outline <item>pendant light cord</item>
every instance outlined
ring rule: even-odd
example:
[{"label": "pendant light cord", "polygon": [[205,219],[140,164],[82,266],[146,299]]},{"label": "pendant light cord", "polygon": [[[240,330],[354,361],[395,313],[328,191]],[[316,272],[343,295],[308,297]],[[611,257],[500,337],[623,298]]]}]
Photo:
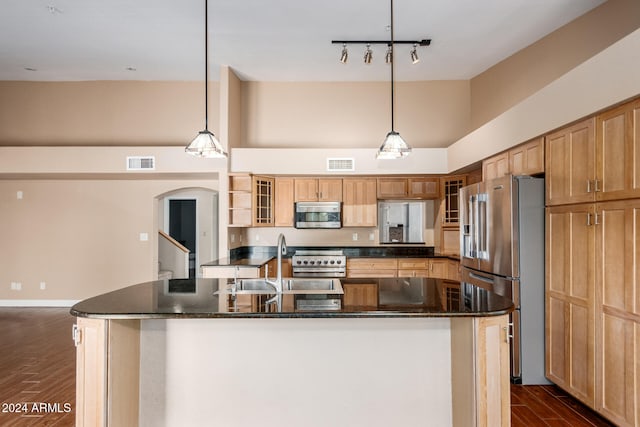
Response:
[{"label": "pendant light cord", "polygon": [[205,131],[208,131],[208,0],[205,0]]},{"label": "pendant light cord", "polygon": [[390,28],[391,38],[391,44],[390,48],[391,54],[391,131],[395,133],[394,126],[394,67],[395,63],[394,56],[394,28],[393,5],[393,0],[390,0],[391,8],[391,14],[390,12],[391,20]]}]

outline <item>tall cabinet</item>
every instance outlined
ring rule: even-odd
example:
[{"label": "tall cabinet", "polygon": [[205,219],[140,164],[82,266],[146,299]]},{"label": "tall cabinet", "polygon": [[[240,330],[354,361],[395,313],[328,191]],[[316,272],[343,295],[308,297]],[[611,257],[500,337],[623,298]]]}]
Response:
[{"label": "tall cabinet", "polygon": [[547,229],[546,274],[547,375],[554,382],[620,426],[640,426],[640,273],[640,163],[640,100],[625,104],[546,136]]}]

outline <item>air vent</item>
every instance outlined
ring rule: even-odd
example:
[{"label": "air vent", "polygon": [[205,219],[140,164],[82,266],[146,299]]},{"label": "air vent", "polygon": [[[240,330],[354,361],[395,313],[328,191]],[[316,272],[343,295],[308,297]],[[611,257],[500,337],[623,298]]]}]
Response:
[{"label": "air vent", "polygon": [[352,158],[327,158],[327,171],[332,172],[336,172],[355,171],[355,160]]},{"label": "air vent", "polygon": [[127,170],[133,171],[146,170],[155,170],[155,156],[127,156]]}]

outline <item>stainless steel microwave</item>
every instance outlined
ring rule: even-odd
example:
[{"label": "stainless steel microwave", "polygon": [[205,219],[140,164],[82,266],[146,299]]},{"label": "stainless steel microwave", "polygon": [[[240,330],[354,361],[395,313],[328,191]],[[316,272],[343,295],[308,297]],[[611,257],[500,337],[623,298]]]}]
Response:
[{"label": "stainless steel microwave", "polygon": [[341,228],[341,202],[295,202],[295,227],[302,229]]}]

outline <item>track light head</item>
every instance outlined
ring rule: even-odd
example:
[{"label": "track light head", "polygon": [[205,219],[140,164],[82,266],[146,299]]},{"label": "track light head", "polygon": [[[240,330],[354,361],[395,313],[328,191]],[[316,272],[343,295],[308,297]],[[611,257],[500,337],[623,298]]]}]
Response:
[{"label": "track light head", "polygon": [[370,47],[370,44],[367,44],[367,45],[364,56],[364,63],[366,64],[370,64],[372,60],[372,51]]},{"label": "track light head", "polygon": [[343,43],[343,48],[341,53],[340,60],[341,63],[346,64],[348,59],[348,51],[345,43],[344,45]]},{"label": "track light head", "polygon": [[392,56],[393,58],[392,51],[392,47],[390,46],[388,46],[385,56],[385,62],[386,64],[390,64],[392,61]]},{"label": "track light head", "polygon": [[411,58],[412,64],[415,64],[419,62],[420,60],[417,53],[417,46],[418,45],[414,44],[410,54]]}]

